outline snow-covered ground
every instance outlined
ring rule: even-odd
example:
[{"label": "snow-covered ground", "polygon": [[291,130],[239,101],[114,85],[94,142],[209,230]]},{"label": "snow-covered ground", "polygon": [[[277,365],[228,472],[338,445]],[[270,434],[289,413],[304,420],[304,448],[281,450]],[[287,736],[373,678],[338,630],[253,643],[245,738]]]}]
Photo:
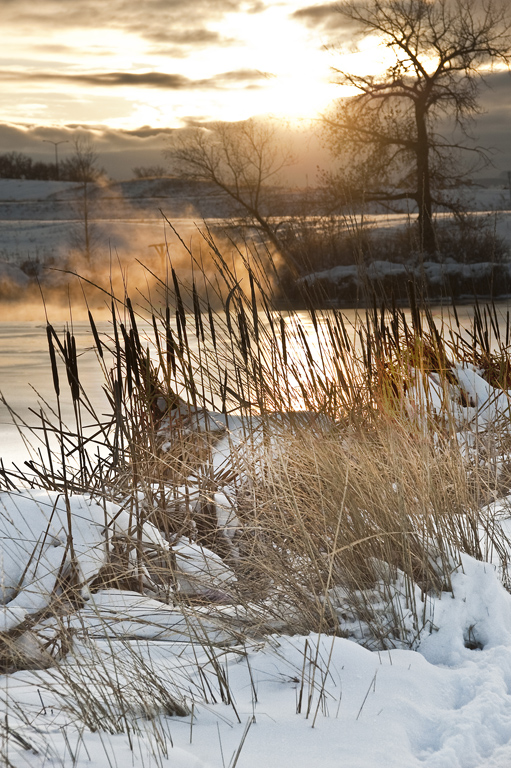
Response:
[{"label": "snow-covered ground", "polygon": [[[66,256],[76,250],[76,244],[82,236],[83,220],[76,218],[58,221],[44,220],[24,220],[0,221],[0,261],[15,266],[27,261],[38,261],[43,264],[49,263],[53,266],[61,264]],[[95,221],[90,227],[99,261],[108,260],[111,253],[127,258],[136,259],[151,263],[155,260],[156,252],[150,245],[164,243],[169,239],[169,231],[162,218],[153,217],[146,219],[118,219]],[[174,226],[185,233],[195,225],[192,219],[171,219]]]},{"label": "snow-covered ground", "polygon": [[[241,609],[221,599],[215,610],[172,605],[172,588],[227,594],[235,576],[215,555],[182,539],[175,547],[177,582],[166,595],[105,588],[91,593],[88,585],[108,556],[109,541],[126,535],[132,525],[129,514],[111,504],[95,504],[86,495],[69,497],[69,509],[63,496],[45,491],[1,492],[0,557],[0,620],[4,630],[21,628],[12,641],[29,668],[0,677],[6,721],[0,720],[0,752],[11,766],[103,768],[126,765],[181,768],[259,768],[264,764],[281,768],[338,768],[507,768],[511,763],[511,596],[499,580],[498,566],[464,556],[452,575],[452,591],[428,597],[422,609],[424,620],[413,651],[400,648],[374,652],[345,637],[275,634],[268,636],[245,634],[246,617]],[[458,408],[461,425],[479,410],[480,424],[507,409],[507,398],[493,393],[473,369],[460,367],[456,373],[472,404]],[[58,580],[68,574],[72,566],[82,584],[83,606],[45,617],[44,610],[58,593]],[[492,505],[487,513],[506,536],[511,535],[511,500],[510,496]],[[151,524],[145,524],[138,540],[142,545],[167,551],[168,544]],[[61,644],[64,637],[69,645],[63,646],[60,661],[50,660],[42,642]],[[442,394],[432,382],[433,407],[441,407]],[[72,519],[74,554],[68,549],[68,519]],[[395,597],[407,608],[408,597],[397,588]],[[421,399],[418,390],[409,397]]]},{"label": "snow-covered ground", "polygon": [[[78,622],[73,656],[48,670],[18,672],[3,678],[8,716],[10,765],[40,767],[54,765],[104,768],[128,764],[180,768],[217,768],[224,766],[298,768],[336,768],[340,765],[356,768],[507,768],[511,763],[511,597],[500,585],[491,566],[466,558],[453,579],[454,595],[446,594],[433,605],[436,631],[425,637],[418,651],[398,650],[372,652],[347,639],[322,636],[273,636],[260,642],[203,647],[165,629],[167,609],[144,597],[122,593],[98,594],[87,612],[101,619],[95,640],[85,635],[86,617]],[[117,734],[108,733],[116,716],[115,696],[105,681],[106,669],[132,701],[132,711],[126,713]],[[181,715],[168,717],[154,680],[184,709]],[[72,699],[92,699],[89,721],[104,724],[104,732],[86,723]],[[109,623],[121,622],[126,639],[100,637]]]},{"label": "snow-covered ground", "polygon": [[[103,262],[111,251],[129,259],[151,260],[156,252],[150,245],[174,240],[161,213],[168,217],[178,231],[188,237],[196,222],[201,223],[204,218],[216,220],[226,215],[225,203],[207,185],[199,188],[178,180],[162,180],[154,179],[115,183],[89,191],[89,211],[91,231],[99,256]],[[43,263],[54,260],[58,262],[75,249],[82,236],[83,220],[83,200],[81,186],[71,183],[0,179],[0,279],[9,277],[2,262],[18,265],[29,260],[37,260]],[[511,243],[511,204],[508,190],[503,188],[474,187],[467,188],[463,194],[468,208],[488,221],[498,234]],[[407,214],[366,215],[365,222],[377,231],[397,228],[408,220]]]}]

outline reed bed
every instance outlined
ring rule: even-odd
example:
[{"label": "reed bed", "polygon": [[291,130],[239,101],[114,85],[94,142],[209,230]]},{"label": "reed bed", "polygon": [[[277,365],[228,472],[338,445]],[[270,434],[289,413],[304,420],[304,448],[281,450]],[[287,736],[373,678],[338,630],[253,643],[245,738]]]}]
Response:
[{"label": "reed bed", "polygon": [[[476,307],[471,327],[463,327],[454,305],[446,322],[439,323],[410,287],[410,311],[376,301],[351,324],[340,310],[317,310],[323,299],[302,289],[306,313],[279,310],[286,296],[270,253],[233,247],[233,258],[226,259],[207,229],[202,234],[208,264],[190,248],[191,282],[182,282],[169,259],[166,276],[151,275],[157,287],[146,297],[106,294],[112,315],[108,334],[101,333],[89,309],[90,331],[108,402],[107,413],[97,413],[80,378],[80,361],[71,324],[61,335],[49,321],[46,330],[56,402],[40,402],[31,425],[10,413],[27,438],[31,457],[22,468],[0,468],[0,490],[13,495],[41,488],[66,501],[70,567],[58,577],[46,607],[0,637],[2,672],[31,667],[44,715],[56,706],[65,733],[73,734],[66,759],[50,753],[18,702],[5,699],[9,718],[0,724],[0,757],[9,763],[9,743],[70,765],[76,762],[85,731],[126,735],[132,748],[148,734],[157,765],[173,745],[165,716],[189,717],[191,741],[195,706],[223,701],[240,722],[224,661],[225,647],[247,661],[246,645],[274,635],[315,632],[348,637],[372,649],[417,648],[425,634],[435,630],[431,598],[449,590],[462,553],[497,563],[506,584],[508,543],[487,504],[511,490],[508,392],[511,388],[509,311],[502,319],[495,306]],[[101,642],[87,624],[82,613],[88,594],[100,595],[111,590],[148,597],[182,618],[180,630],[196,650],[193,672],[176,663],[166,670],[141,653],[137,642],[105,625]],[[106,560],[85,586],[73,559],[72,499],[80,494],[104,508]],[[297,711],[312,717],[320,704],[329,663],[310,681],[307,702],[302,702],[305,669],[320,668],[306,641]],[[188,541],[203,558],[203,571],[194,583],[182,544]],[[63,419],[65,398],[72,403],[72,421]],[[232,763],[239,759],[250,721]],[[115,528],[122,514],[128,523]]]},{"label": "reed bed", "polygon": [[[111,539],[109,560],[90,585],[92,591],[111,587],[147,592],[178,605],[204,605],[238,637],[278,632],[318,631],[350,636],[371,647],[416,647],[423,631],[435,631],[427,596],[450,589],[450,577],[463,551],[481,560],[493,551],[508,568],[501,535],[483,511],[490,501],[510,488],[508,415],[504,407],[492,420],[478,423],[479,409],[458,375],[456,365],[470,366],[499,395],[510,390],[510,313],[503,324],[494,306],[476,307],[472,327],[463,329],[454,306],[447,326],[440,327],[410,287],[410,313],[390,304],[374,305],[350,324],[340,310],[315,310],[322,297],[302,293],[307,315],[275,309],[284,292],[269,253],[239,249],[227,260],[207,230],[201,234],[217,272],[201,269],[201,256],[191,251],[192,283],[182,283],[169,260],[166,277],[154,275],[158,287],[135,305],[131,297],[110,295],[111,331],[102,337],[89,310],[91,337],[104,378],[110,413],[96,414],[81,383],[72,327],[61,337],[49,321],[47,335],[57,405],[42,407],[32,428],[33,457],[24,468],[0,473],[6,491],[20,485],[50,489],[67,496],[86,493],[103,505],[113,502],[129,513],[132,524],[128,535]],[[184,537],[217,554],[236,577],[225,600],[243,610],[243,621],[220,616],[216,599],[177,588],[175,544]],[[145,523],[155,526],[169,546],[166,550],[143,543]],[[60,413],[64,384],[70,389],[75,423],[65,424]]]}]

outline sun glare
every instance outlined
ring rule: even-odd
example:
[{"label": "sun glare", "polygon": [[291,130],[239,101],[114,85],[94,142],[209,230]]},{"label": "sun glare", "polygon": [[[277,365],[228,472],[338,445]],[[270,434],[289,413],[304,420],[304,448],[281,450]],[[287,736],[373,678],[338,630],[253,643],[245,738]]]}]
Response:
[{"label": "sun glare", "polygon": [[[13,73],[12,79],[6,78],[0,104],[6,120],[34,120],[40,123],[77,122],[127,129],[148,125],[156,127],[178,127],[191,118],[203,120],[241,120],[253,115],[269,114],[290,119],[313,118],[325,110],[333,99],[349,92],[336,86],[332,66],[361,74],[377,72],[388,65],[388,55],[375,38],[364,41],[357,54],[328,49],[321,33],[293,17],[293,11],[304,7],[302,0],[282,0],[256,12],[229,12],[216,21],[208,20],[207,27],[222,42],[195,46],[183,55],[177,55],[130,29],[100,28],[89,34],[79,27],[68,28],[64,43],[61,29],[48,30],[44,45],[34,30],[25,29],[23,60],[19,59],[19,44],[15,32],[7,34],[2,58]],[[112,83],[100,76],[109,73],[145,74],[151,72],[180,76],[184,86],[166,88],[134,83]],[[47,82],[31,77],[36,72],[49,74]],[[29,73],[25,81],[17,76],[24,70]]]}]

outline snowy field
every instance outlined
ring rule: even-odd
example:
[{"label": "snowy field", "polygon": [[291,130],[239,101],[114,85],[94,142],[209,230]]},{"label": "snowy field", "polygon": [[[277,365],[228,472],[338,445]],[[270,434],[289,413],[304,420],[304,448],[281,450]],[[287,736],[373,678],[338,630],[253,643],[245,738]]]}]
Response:
[{"label": "snowy field", "polygon": [[[111,555],[114,540],[132,539],[133,521],[125,508],[91,499],[86,490],[67,499],[52,491],[5,488],[0,494],[0,642],[16,649],[22,668],[1,675],[0,758],[8,768],[124,768],[125,764],[147,768],[404,768],[509,768],[511,764],[511,594],[504,588],[500,563],[511,551],[496,554],[488,544],[488,529],[477,532],[487,561],[477,561],[465,554],[453,566],[450,589],[436,594],[409,593],[398,576],[388,601],[397,605],[414,640],[395,643],[385,650],[372,650],[364,625],[347,627],[340,595],[338,614],[340,636],[287,634],[288,616],[261,616],[262,632],[232,598],[237,580],[231,568],[216,554],[184,537],[171,541],[177,580],[164,591],[149,568],[142,589],[90,588]],[[26,258],[45,259],[71,234],[76,221],[47,219],[47,197],[69,193],[69,184],[0,181],[0,207],[6,215],[0,221],[0,258],[13,283],[20,279],[15,266]],[[0,390],[25,419],[40,398],[52,402],[52,376],[46,357],[46,329],[38,323],[0,323]],[[478,431],[509,415],[509,392],[494,391],[473,368],[460,366],[455,371],[459,388],[453,396],[456,418],[469,427],[468,447]],[[150,244],[165,241],[165,231],[157,213],[139,221],[133,216],[99,223],[114,250],[125,248],[144,255]],[[102,409],[102,382],[84,325],[76,325],[80,372],[92,388],[92,401]],[[0,457],[6,465],[14,458],[21,465],[27,456],[4,407],[0,412]],[[488,507],[485,514],[506,545],[511,534],[511,496],[504,496]],[[136,534],[137,546],[159,555],[170,553],[169,543],[155,525],[146,522]],[[215,448],[220,467],[243,443],[242,431],[231,424],[228,438],[216,413],[219,438]],[[218,519],[231,546],[237,522],[226,490],[215,495]],[[76,578],[80,605],[63,604],[60,611],[49,611],[62,578]],[[39,209],[40,220],[7,218],[8,203],[24,200]],[[481,193],[479,211],[505,206],[507,190]],[[511,240],[511,215],[502,211],[496,220],[498,231]],[[432,375],[429,393],[438,409],[445,393]],[[188,606],[172,598],[178,592],[195,598]],[[411,602],[423,621],[417,628],[411,619]],[[72,403],[63,403],[65,420],[73,416]],[[396,226],[396,219],[388,216],[377,225]]]},{"label": "snowy field", "polygon": [[[338,768],[507,768],[511,762],[511,598],[497,581],[492,569],[468,559],[454,580],[455,600],[447,596],[434,606],[438,631],[425,639],[419,652],[400,650],[372,652],[346,639],[314,636],[271,637],[263,642],[214,649],[228,682],[232,703],[223,703],[211,653],[174,638],[166,628],[165,610],[137,596],[101,595],[87,611],[114,614],[116,622],[128,614],[132,626],[156,625],[156,639],[135,639],[133,630],[127,640],[97,639],[93,648],[78,645],[71,667],[60,670],[63,677],[87,687],[99,710],[109,699],[99,670],[112,664],[125,687],[132,686],[133,711],[130,735],[92,732],[65,708],[66,690],[55,671],[19,672],[3,679],[10,701],[9,727],[27,741],[26,749],[13,738],[8,756],[14,766],[78,765],[99,768],[129,764],[181,768],[218,768],[225,765],[259,768],[264,765],[286,768]],[[169,718],[160,714],[154,722],[144,718],[143,705],[137,695],[137,679],[133,680],[134,657],[138,657],[177,698],[185,688],[189,707],[192,697],[197,702],[189,715]],[[464,648],[464,636],[469,626],[475,626],[485,646],[477,651]],[[168,757],[158,755],[159,744],[165,740]],[[209,682],[204,696],[204,678]]]},{"label": "snowy field", "polygon": [[[162,186],[163,182],[140,180],[120,183],[97,190],[90,202],[91,231],[102,260],[112,251],[131,258],[147,259],[155,256],[150,244],[164,242],[171,235],[162,215],[166,216],[178,230],[186,235],[205,218],[214,221],[224,215],[221,201],[210,191],[188,189],[184,191]],[[76,247],[83,225],[83,204],[81,186],[64,182],[53,182],[0,179],[0,261],[16,265],[28,260],[38,260],[43,263],[52,259],[60,260]],[[490,222],[490,227],[507,240],[511,240],[511,220],[509,190],[502,188],[475,188],[468,188],[464,195],[467,208]],[[378,230],[398,227],[408,220],[407,214],[368,215],[364,218],[366,223]]]},{"label": "snowy field", "polygon": [[[2,678],[2,695],[8,718],[2,732],[5,758],[14,766],[74,766],[102,768],[127,764],[181,768],[216,768],[229,765],[256,768],[263,764],[288,768],[299,766],[380,768],[507,768],[511,761],[511,597],[499,581],[495,566],[465,556],[452,577],[452,592],[428,600],[425,609],[429,620],[418,639],[417,650],[371,651],[348,639],[314,635],[272,636],[236,641],[236,634],[221,629],[207,611],[180,609],[133,591],[103,590],[91,594],[83,587],[84,607],[74,614],[43,620],[37,636],[28,631],[15,639],[20,654],[37,669],[14,672]],[[0,526],[3,578],[2,630],[12,629],[49,603],[57,570],[66,559],[66,504],[49,493],[0,494],[4,515]],[[115,519],[113,533],[129,526],[128,513],[95,505],[86,497],[71,497],[75,553],[84,585],[105,557],[104,521]],[[230,575],[212,554],[184,542],[176,548],[178,573],[183,587],[192,577],[206,589],[228,589]],[[73,636],[73,652],[50,666],[40,638],[55,639],[62,621]],[[494,510],[505,531],[510,533],[511,498],[500,502]],[[240,613],[226,605],[222,608],[239,628]],[[160,534],[147,526],[142,538],[155,542]],[[118,689],[122,691],[122,716],[117,707]],[[34,540],[41,542],[34,564]],[[14,582],[21,586],[14,592],[7,584]]]}]

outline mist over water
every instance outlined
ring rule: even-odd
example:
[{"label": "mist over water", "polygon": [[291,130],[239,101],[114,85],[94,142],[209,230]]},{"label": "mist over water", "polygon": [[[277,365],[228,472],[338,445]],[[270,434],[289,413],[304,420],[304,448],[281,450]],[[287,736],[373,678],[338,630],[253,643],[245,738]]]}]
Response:
[{"label": "mist over water", "polygon": [[[144,218],[147,210],[140,211],[128,200],[119,200],[124,218],[111,219],[111,202],[101,211],[97,202],[90,224],[94,247],[88,259],[79,245],[81,220],[69,217],[54,221],[55,211],[50,204],[47,211],[43,200],[36,212],[32,207],[26,216],[40,215],[41,219],[16,220],[13,213],[0,221],[0,261],[15,269],[0,274],[0,391],[11,409],[30,425],[37,424],[38,401],[45,401],[54,409],[55,399],[48,352],[46,322],[53,324],[58,331],[69,328],[76,338],[80,379],[95,408],[104,413],[107,402],[102,389],[104,378],[96,359],[88,317],[90,309],[100,332],[108,333],[111,329],[112,295],[122,300],[129,294],[137,315],[148,318],[150,307],[160,310],[167,302],[166,285],[172,285],[172,268],[185,285],[195,283],[198,294],[215,308],[222,305],[219,295],[224,291],[214,251],[220,252],[244,290],[248,290],[248,278],[244,263],[248,245],[235,246],[225,220],[204,221],[192,205],[179,209],[180,217],[172,217],[172,206],[162,206],[163,216],[154,205],[151,218]],[[13,423],[7,406],[0,402],[0,456],[6,464],[23,462],[27,457],[27,447]],[[63,388],[62,405],[64,421],[74,424],[74,415],[66,384]],[[115,308],[123,315],[122,304]],[[16,280],[16,267],[20,272],[20,279]],[[62,381],[67,377],[62,369]],[[73,233],[77,235],[72,247]]]},{"label": "mist over water", "polygon": [[0,321],[23,320],[45,321],[44,303],[50,320],[67,319],[71,304],[75,320],[86,317],[84,294],[89,305],[99,312],[107,304],[109,292],[122,297],[127,291],[134,300],[140,292],[158,301],[157,285],[166,279],[172,266],[186,282],[194,270],[190,250],[197,263],[202,263],[210,279],[215,280],[215,270],[211,265],[210,249],[201,233],[214,227],[216,243],[229,259],[233,245],[223,233],[227,224],[225,206],[215,196],[173,179],[145,179],[111,184],[88,184],[86,192],[79,183],[47,183],[25,180],[0,183]]},{"label": "mist over water", "polygon": [[[0,321],[27,321],[44,322],[47,317],[51,321],[82,320],[87,318],[88,307],[99,313],[106,311],[111,301],[110,294],[120,297],[129,294],[136,301],[142,301],[142,296],[157,298],[172,266],[185,279],[192,274],[190,255],[176,238],[163,231],[159,233],[153,229],[145,234],[137,228],[137,236],[130,239],[131,233],[127,231],[125,241],[98,250],[89,261],[78,251],[69,250],[65,258],[37,266],[33,279],[24,287],[6,277],[1,281],[0,300]],[[192,243],[200,237],[190,221],[187,238]],[[149,243],[157,247],[149,248]]]}]

